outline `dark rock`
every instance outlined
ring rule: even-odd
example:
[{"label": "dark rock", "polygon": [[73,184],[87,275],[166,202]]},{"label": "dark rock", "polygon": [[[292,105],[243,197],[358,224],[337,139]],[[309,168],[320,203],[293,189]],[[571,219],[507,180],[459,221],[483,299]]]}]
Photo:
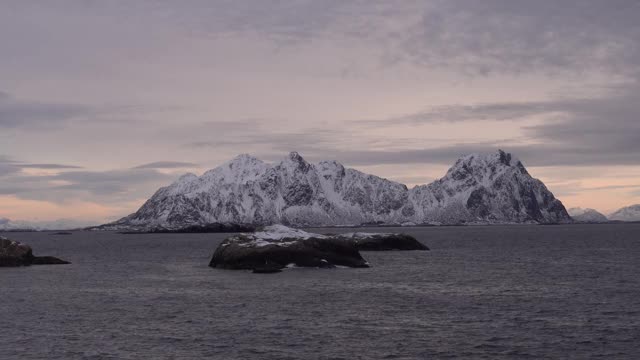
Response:
[{"label": "dark rock", "polygon": [[25,266],[30,265],[33,258],[32,250],[30,246],[0,236],[0,267],[4,267]]},{"label": "dark rock", "polygon": [[32,260],[31,265],[60,265],[69,264],[71,263],[55,257],[49,256],[43,256],[41,257],[34,257]]},{"label": "dark rock", "polygon": [[361,251],[379,251],[402,250],[428,250],[430,249],[412,236],[404,234],[396,234],[390,233],[386,234],[368,233],[352,233],[340,235],[352,241],[356,244],[356,248]]},{"label": "dark rock", "polygon": [[270,273],[277,273],[282,271],[282,268],[280,264],[268,262],[263,265],[254,267],[252,272],[255,273],[269,274]]},{"label": "dark rock", "polygon": [[270,270],[284,268],[291,264],[300,267],[312,267],[325,268],[339,266],[359,268],[368,267],[368,263],[362,257],[353,242],[341,237],[333,237],[308,233],[298,230],[290,229],[281,225],[276,225],[265,228],[266,231],[250,234],[235,235],[224,240],[215,251],[209,265],[215,268],[233,269],[262,270],[266,267]]},{"label": "dark rock", "polygon": [[31,247],[28,245],[2,237],[0,237],[0,267],[10,267],[36,265],[57,264],[69,264],[69,262],[50,256],[38,257],[34,256]]}]

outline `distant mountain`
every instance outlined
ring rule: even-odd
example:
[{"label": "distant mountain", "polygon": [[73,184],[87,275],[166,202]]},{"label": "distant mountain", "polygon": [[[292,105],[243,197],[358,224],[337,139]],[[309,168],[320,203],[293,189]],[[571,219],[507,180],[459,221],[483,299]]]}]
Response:
[{"label": "distant mountain", "polygon": [[607,222],[608,220],[606,216],[594,209],[587,208],[585,209],[578,207],[572,208],[568,210],[569,215],[576,221],[580,222],[591,223],[596,223]]},{"label": "distant mountain", "polygon": [[461,158],[448,171],[445,177],[430,184],[413,188],[409,193],[410,203],[403,209],[405,214],[411,215],[410,206],[416,213],[411,217],[419,222],[436,222],[446,224],[481,222],[479,223],[557,223],[572,222],[562,203],[550,192],[542,182],[530,176],[521,161],[509,154],[500,150],[494,153],[483,155],[469,155]]},{"label": "distant mountain", "polygon": [[62,219],[51,221],[15,221],[5,218],[0,218],[0,231],[35,231],[58,230],[67,230],[84,228],[90,225],[90,223],[68,219]]},{"label": "distant mountain", "polygon": [[640,221],[640,204],[639,204],[621,208],[608,216],[610,220],[623,221]]},{"label": "distant mountain", "polygon": [[417,186],[409,190],[405,185],[347,168],[335,161],[324,161],[311,165],[294,151],[278,164],[268,164],[249,155],[241,155],[199,177],[193,174],[186,174],[169,186],[159,189],[137,212],[100,228],[112,230],[162,228],[170,229],[214,223],[229,223],[263,225],[278,223],[296,226],[360,225],[364,223],[415,224],[524,223],[555,223],[572,222],[561,201],[555,198],[542,182],[531,177],[521,162],[502,150],[486,155],[469,155],[459,159],[443,178],[428,185]]}]

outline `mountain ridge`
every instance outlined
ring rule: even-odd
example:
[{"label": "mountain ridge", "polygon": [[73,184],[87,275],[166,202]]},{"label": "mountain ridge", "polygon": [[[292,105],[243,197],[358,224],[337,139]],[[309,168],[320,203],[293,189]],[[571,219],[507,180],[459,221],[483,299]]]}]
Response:
[{"label": "mountain ridge", "polygon": [[640,204],[636,204],[624,207],[623,207],[612,213],[607,217],[611,220],[629,222],[633,222],[640,221]]},{"label": "mountain ridge", "polygon": [[174,183],[160,189],[135,213],[105,226],[112,229],[141,228],[174,228],[212,223],[238,223],[264,225],[279,223],[296,226],[336,226],[357,225],[365,223],[424,224],[513,223],[553,223],[572,222],[566,210],[541,181],[533,178],[518,159],[502,150],[485,155],[475,154],[462,157],[449,169],[444,177],[429,184],[415,186],[411,189],[403,184],[342,166],[338,161],[323,161],[312,165],[296,152],[292,152],[279,163],[268,164],[248,154],[242,154],[200,176],[185,174]]},{"label": "mountain ridge", "polygon": [[599,223],[608,222],[609,220],[605,215],[601,213],[594,209],[588,208],[584,208],[576,207],[568,209],[569,215],[575,220],[579,222],[592,223]]},{"label": "mountain ridge", "polygon": [[10,232],[13,231],[45,231],[66,230],[81,229],[86,227],[92,222],[70,219],[60,219],[49,221],[23,221],[19,220],[17,221],[6,218],[0,218],[0,231]]}]

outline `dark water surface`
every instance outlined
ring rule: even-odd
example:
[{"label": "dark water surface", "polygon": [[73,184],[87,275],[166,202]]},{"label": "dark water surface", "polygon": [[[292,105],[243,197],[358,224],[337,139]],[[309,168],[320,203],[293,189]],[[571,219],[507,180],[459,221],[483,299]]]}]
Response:
[{"label": "dark water surface", "polygon": [[207,268],[211,254],[226,234],[185,234],[123,235],[112,233],[77,232],[69,236],[54,236],[43,233],[10,233],[11,238],[31,244],[36,255],[53,255],[71,261],[72,265],[0,269],[0,359],[299,359],[558,358],[640,359],[640,224],[619,225],[520,226],[403,228],[433,249],[429,252],[362,252],[373,268],[367,269],[293,269],[270,275]]}]

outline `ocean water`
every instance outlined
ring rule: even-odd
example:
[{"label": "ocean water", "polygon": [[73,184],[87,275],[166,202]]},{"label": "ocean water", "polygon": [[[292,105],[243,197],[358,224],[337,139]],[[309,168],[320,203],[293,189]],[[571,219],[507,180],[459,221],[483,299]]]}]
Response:
[{"label": "ocean water", "polygon": [[[640,359],[640,224],[615,225],[452,227],[402,228],[433,249],[428,252],[362,252],[372,267],[368,269],[290,269],[278,274],[257,274],[208,268],[209,257],[226,234],[183,234],[129,235],[95,232],[77,232],[69,236],[56,236],[43,233],[13,233],[4,235],[30,244],[37,255],[52,255],[71,261],[72,265],[0,269],[0,359],[428,359],[432,358],[541,359]],[[323,233],[341,231],[336,229],[322,229]],[[372,229],[368,231],[395,231],[395,229]]]}]

